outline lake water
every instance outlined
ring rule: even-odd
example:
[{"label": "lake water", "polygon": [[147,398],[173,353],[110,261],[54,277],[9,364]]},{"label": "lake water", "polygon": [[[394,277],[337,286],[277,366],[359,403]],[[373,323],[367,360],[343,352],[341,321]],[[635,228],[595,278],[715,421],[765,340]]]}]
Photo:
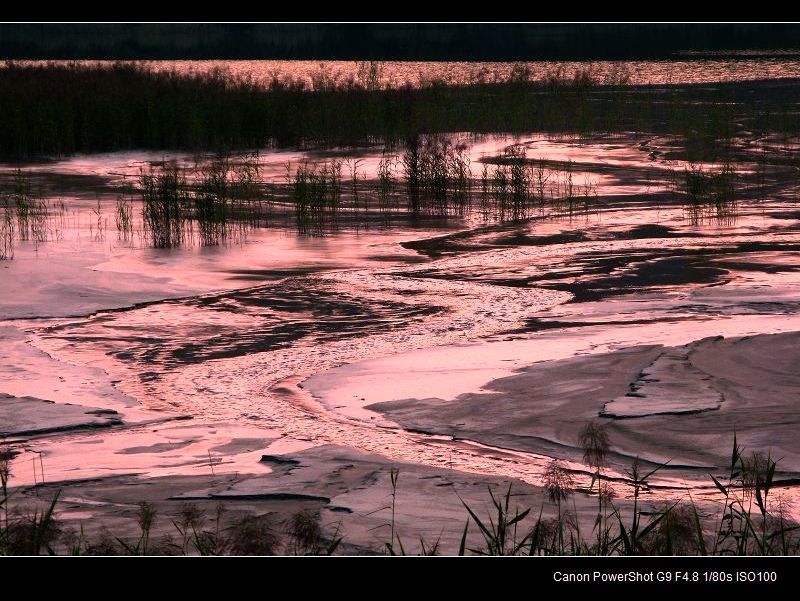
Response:
[{"label": "lake water", "polygon": [[[417,223],[397,221],[390,226],[332,231],[323,236],[300,236],[287,217],[276,214],[233,245],[152,249],[142,231],[140,204],[134,204],[134,236],[122,239],[114,226],[115,188],[134,178],[140,167],[172,158],[187,165],[198,157],[133,152],[83,156],[27,167],[33,175],[57,188],[64,177],[73,177],[70,189],[53,195],[68,207],[57,226],[58,235],[44,242],[17,241],[14,259],[1,265],[6,294],[0,306],[12,375],[0,392],[66,402],[105,407],[135,404],[158,416],[188,414],[201,423],[225,423],[234,428],[259,428],[279,438],[282,451],[335,443],[400,460],[538,482],[554,441],[574,460],[574,442],[555,434],[547,445],[504,449],[481,437],[453,448],[401,428],[368,406],[396,399],[434,397],[452,401],[537,362],[561,360],[642,345],[682,345],[707,336],[786,332],[800,329],[792,299],[800,285],[791,251],[800,240],[785,214],[794,203],[785,191],[762,203],[742,203],[735,221],[699,223],[688,220],[684,208],[669,201],[669,171],[676,166],[648,156],[654,147],[669,148],[677,141],[636,135],[565,141],[532,134],[464,140],[476,178],[481,162],[495,158],[511,146],[523,149],[529,158],[571,162],[599,195],[592,211],[574,216],[543,216],[517,223],[484,222],[475,214]],[[50,477],[83,478],[129,470],[137,433],[109,433],[88,457],[75,442],[83,433],[34,445],[47,454]],[[259,158],[264,181],[280,181],[284,162],[327,161],[325,152],[265,151]],[[150,475],[194,473],[181,454],[173,466],[154,454],[152,465],[137,455],[136,471]],[[362,161],[365,192],[376,186],[377,154],[370,149],[353,149],[353,159]],[[438,257],[405,246],[416,241],[423,249],[455,231],[461,241]],[[620,446],[620,454],[660,457],[666,442],[655,439],[639,448]],[[539,332],[524,325],[531,319],[578,323],[578,327]],[[570,302],[579,283],[599,287],[595,301]],[[787,468],[800,470],[800,459],[787,441],[775,440],[786,453]],[[75,194],[75,177],[101,186],[88,194]],[[653,276],[677,260],[688,275]],[[758,252],[744,250],[754,241],[769,241],[776,247]],[[753,298],[766,290],[773,301],[753,309]],[[228,466],[238,472],[248,471],[240,456]],[[745,157],[738,163],[742,174],[754,169]],[[604,263],[619,265],[600,278]],[[608,280],[624,288],[605,293]],[[23,461],[16,476],[26,479]],[[61,385],[48,375],[62,373]]]}]

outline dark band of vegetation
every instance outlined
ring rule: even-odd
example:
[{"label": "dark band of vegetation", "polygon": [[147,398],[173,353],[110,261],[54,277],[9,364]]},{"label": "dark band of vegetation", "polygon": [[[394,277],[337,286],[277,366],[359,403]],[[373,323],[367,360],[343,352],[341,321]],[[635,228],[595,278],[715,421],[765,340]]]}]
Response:
[{"label": "dark band of vegetation", "polygon": [[[510,132],[555,131],[565,133],[636,131],[678,134],[707,141],[726,140],[742,130],[800,132],[800,115],[793,109],[800,83],[794,80],[727,84],[716,86],[627,87],[624,81],[598,81],[589,70],[568,78],[561,73],[537,74],[520,67],[508,80],[497,83],[476,83],[466,86],[431,82],[420,88],[382,89],[368,80],[320,81],[313,92],[301,81],[277,79],[267,84],[233,78],[224,73],[181,75],[170,72],[153,72],[136,64],[119,64],[109,67],[78,65],[26,66],[8,63],[0,72],[0,155],[17,158],[132,149],[234,150],[303,143],[348,144],[378,140],[391,143],[410,139],[421,133],[456,132]],[[714,144],[701,144],[704,148],[713,150]]]},{"label": "dark band of vegetation", "polygon": [[[589,488],[578,488],[571,473],[556,459],[549,464],[540,483],[549,501],[537,508],[512,506],[512,485],[499,497],[489,489],[491,504],[488,515],[462,501],[467,518],[458,550],[441,548],[440,541],[419,540],[419,552],[424,555],[621,555],[794,555],[800,554],[799,525],[788,516],[786,505],[778,490],[777,463],[769,454],[743,451],[734,437],[730,464],[721,475],[708,474],[719,497],[711,503],[719,508],[699,507],[689,495],[689,501],[646,502],[650,478],[666,465],[646,469],[637,457],[621,479],[630,490],[630,507],[624,510],[614,499],[616,495],[605,472],[611,443],[605,426],[592,421],[583,428],[579,442],[584,452],[584,462],[592,474]],[[231,520],[221,504],[210,517],[195,505],[183,504],[171,519],[172,532],[155,541],[152,534],[157,514],[154,506],[142,501],[135,516],[140,533],[137,539],[122,539],[105,530],[100,538],[91,540],[81,531],[61,526],[56,513],[60,491],[46,507],[27,514],[10,508],[15,491],[9,487],[14,451],[0,446],[0,555],[72,554],[77,555],[269,555],[278,554],[331,555],[346,545],[340,524],[321,525],[319,512],[299,511],[283,522],[251,514]],[[386,523],[388,539],[383,548],[371,552],[405,556],[410,548],[395,523],[399,469],[390,469],[391,490],[390,521]],[[597,515],[580,516],[575,504],[570,508],[567,502],[578,492],[596,496]],[[479,532],[480,545],[467,544],[469,531]],[[582,528],[583,518],[594,518],[591,533]],[[353,547],[351,552],[370,552]]]}]

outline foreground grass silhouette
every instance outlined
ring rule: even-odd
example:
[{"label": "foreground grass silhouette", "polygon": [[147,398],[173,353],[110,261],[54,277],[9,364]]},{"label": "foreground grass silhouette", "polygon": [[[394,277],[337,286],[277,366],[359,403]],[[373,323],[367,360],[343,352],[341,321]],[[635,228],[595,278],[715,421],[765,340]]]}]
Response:
[{"label": "foreground grass silhouette", "polygon": [[[556,515],[544,518],[545,506],[537,508],[512,506],[512,485],[499,497],[490,489],[490,515],[482,515],[462,500],[467,519],[458,549],[443,549],[438,541],[419,540],[419,554],[427,555],[682,555],[800,555],[799,525],[787,517],[782,501],[773,501],[776,463],[770,456],[757,453],[745,454],[734,436],[730,464],[723,478],[709,474],[719,494],[720,513],[703,517],[693,500],[644,505],[640,495],[648,486],[648,479],[664,466],[645,472],[636,458],[624,481],[632,490],[632,506],[625,510],[618,508],[604,472],[610,442],[605,428],[596,422],[588,423],[580,436],[585,462],[593,472],[590,493],[597,496],[597,511],[591,532],[583,532],[580,523],[588,523],[575,506],[569,510],[566,502],[577,493],[572,477],[557,459],[550,462],[541,484]],[[137,510],[138,538],[124,539],[105,531],[97,540],[89,540],[82,531],[62,527],[57,518],[58,492],[45,510],[26,513],[11,509],[13,492],[9,489],[13,451],[6,448],[0,452],[0,555],[70,554],[75,555],[328,555],[340,552],[346,542],[338,529],[325,533],[318,512],[298,511],[282,523],[268,516],[250,515],[228,520],[222,504],[211,517],[193,504],[183,504],[175,515],[169,517],[175,535],[152,541],[151,534],[157,515],[152,505],[142,502]],[[408,550],[394,522],[400,470],[391,469],[391,533],[383,552],[392,555],[406,555]],[[481,545],[468,544],[468,533],[478,530]]]}]

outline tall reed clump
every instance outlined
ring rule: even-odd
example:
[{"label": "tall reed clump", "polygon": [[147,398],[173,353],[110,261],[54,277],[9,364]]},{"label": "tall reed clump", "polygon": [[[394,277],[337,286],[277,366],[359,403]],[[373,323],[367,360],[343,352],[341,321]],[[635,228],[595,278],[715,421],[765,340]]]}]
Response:
[{"label": "tall reed clump", "polygon": [[[630,526],[624,524],[622,512],[612,506],[613,510],[612,516],[616,518],[618,525],[618,534],[611,542],[612,547],[611,551],[623,555],[631,555],[646,554],[645,543],[650,535],[667,517],[671,516],[671,512],[675,505],[665,507],[662,511],[648,514],[640,508],[640,494],[648,487],[648,479],[664,466],[660,465],[645,473],[640,461],[637,456],[633,461],[630,469],[627,473],[629,485],[633,488],[633,506],[631,511]],[[667,529],[667,536],[671,539],[673,533]]]},{"label": "tall reed clump", "polygon": [[121,196],[116,200],[115,213],[115,223],[119,238],[125,241],[129,241],[132,237],[133,233],[133,203],[132,199]]},{"label": "tall reed clump", "polygon": [[506,150],[506,158],[509,164],[509,181],[511,196],[511,220],[518,220],[524,218],[527,214],[530,195],[530,186],[531,182],[528,169],[525,160],[526,156],[524,148],[514,146]]},{"label": "tall reed clump", "polygon": [[50,204],[35,191],[28,172],[17,168],[10,176],[10,182],[2,187],[0,194],[0,261],[14,258],[14,239],[33,242],[34,248],[38,249],[38,245],[53,238],[59,239],[62,234],[64,211],[64,203],[54,203]]},{"label": "tall reed clump", "polygon": [[726,163],[718,169],[710,168],[705,168],[701,165],[691,164],[684,168],[682,184],[680,191],[684,194],[686,208],[692,221],[696,222],[705,217],[714,217],[720,220],[730,219],[735,217],[737,209],[736,194],[736,186],[737,174],[732,164]]},{"label": "tall reed clump", "polygon": [[363,159],[350,158],[347,161],[349,171],[350,205],[350,212],[356,219],[361,215],[362,209],[367,209],[367,199],[362,192],[367,176],[362,170]]},{"label": "tall reed clump", "polygon": [[495,212],[496,218],[500,221],[506,221],[508,217],[510,190],[508,170],[505,165],[499,164],[494,167],[493,175],[491,181],[491,196],[494,202]]},{"label": "tall reed clump", "polygon": [[225,154],[219,156],[197,169],[196,181],[191,191],[194,202],[193,222],[197,224],[201,244],[208,246],[221,244],[234,237],[242,238],[250,228],[254,227],[261,221],[263,205],[260,199],[261,189],[259,153],[243,153],[235,158]]},{"label": "tall reed clump", "polygon": [[484,221],[488,221],[490,216],[490,210],[491,206],[490,199],[490,183],[488,166],[485,162],[482,167],[480,178],[479,207],[481,217]]},{"label": "tall reed clump", "polygon": [[142,208],[143,226],[145,232],[155,248],[176,248],[185,242],[190,206],[190,199],[187,191],[188,187],[185,172],[172,162],[159,171],[140,172],[139,184],[143,204]]},{"label": "tall reed clump", "polygon": [[387,154],[385,149],[377,168],[379,201],[379,207],[381,212],[386,213],[390,208],[392,203],[391,201],[395,191],[396,185],[396,178],[395,173],[398,168],[398,156]]},{"label": "tall reed clump", "polygon": [[254,205],[250,203],[256,194],[259,170],[257,159],[250,161],[246,157],[235,163],[227,156],[221,156],[200,167],[197,171],[195,184],[191,188],[192,208],[191,219],[197,230],[201,246],[212,246],[224,243],[235,233],[241,233],[245,227],[253,222]]},{"label": "tall reed clump", "polygon": [[90,225],[90,233],[95,241],[101,241],[105,240],[105,234],[107,227],[107,220],[103,215],[100,199],[98,198],[95,206],[92,210],[94,218]]},{"label": "tall reed clump", "polygon": [[[514,145],[505,149],[494,168],[489,188],[494,205],[496,218],[501,221],[513,220],[514,221],[523,219],[528,216],[528,211],[532,197],[531,190],[532,179],[531,171],[526,162],[526,154],[524,148]],[[482,188],[486,189],[482,181]],[[484,173],[484,177],[488,174]]]},{"label": "tall reed clump", "polygon": [[383,77],[384,67],[380,61],[365,61],[359,62],[356,77],[362,88],[368,91],[375,91],[380,89]]},{"label": "tall reed clump", "polygon": [[205,246],[218,244],[226,238],[229,215],[231,209],[228,194],[228,173],[229,167],[225,159],[214,161],[202,168],[199,180],[192,195],[192,218],[196,221],[201,244]]},{"label": "tall reed clump", "polygon": [[[291,192],[291,200],[294,206],[297,228],[302,233],[322,233],[327,225],[335,225],[342,205],[342,162],[338,159],[316,166],[305,163],[300,164],[292,174],[291,165],[286,166],[288,180]],[[355,183],[353,183],[353,202],[357,207],[358,199]],[[357,182],[357,166],[353,176],[355,182]]]},{"label": "tall reed clump", "polygon": [[402,164],[406,182],[409,211],[414,214],[419,213],[421,209],[420,188],[421,158],[420,160],[421,144],[419,137],[415,137],[408,140],[405,151],[402,158]]},{"label": "tall reed clump", "polygon": [[16,213],[17,229],[21,240],[29,240],[31,233],[31,227],[32,215],[34,212],[34,200],[28,175],[20,169],[17,169],[14,174],[13,187],[10,195],[10,199]]},{"label": "tall reed clump", "polygon": [[[480,555],[505,556],[522,554],[529,545],[529,541],[534,535],[533,531],[525,533],[520,523],[530,514],[531,508],[521,510],[516,506],[512,512],[510,504],[512,493],[512,488],[509,484],[506,494],[501,497],[497,498],[489,487],[489,491],[493,513],[488,520],[482,520],[462,499],[462,503],[483,537],[484,548],[468,548],[471,552]],[[464,554],[469,521],[464,531],[459,551],[460,556]]]},{"label": "tall reed clump", "polygon": [[156,515],[156,510],[150,503],[144,502],[138,503],[137,521],[140,531],[140,538],[134,543],[118,538],[117,540],[121,546],[128,555],[149,555],[151,550],[150,543],[150,537]]},{"label": "tall reed clump", "polygon": [[[243,154],[235,160],[225,154],[191,167],[180,167],[174,162],[148,172],[140,171],[139,188],[142,199],[143,232],[155,248],[174,248],[193,241],[196,236],[202,246],[220,245],[235,237],[239,239],[260,221],[262,204],[259,198],[260,192],[258,154]],[[130,231],[131,223],[128,201],[120,200],[117,205],[117,227],[120,232]]]},{"label": "tall reed clump", "polygon": [[468,211],[471,197],[472,179],[472,175],[471,166],[466,144],[457,144],[448,157],[449,164],[448,169],[451,179],[451,189],[452,203],[457,214],[462,216]]},{"label": "tall reed clump", "polygon": [[[396,519],[397,499],[399,475],[400,473],[399,468],[390,467],[391,502],[389,506],[382,509],[391,511],[391,517],[390,522],[382,525],[390,527],[390,535],[389,542],[385,542],[385,549],[388,554],[392,556],[400,555],[404,556],[408,554],[396,525]],[[440,546],[440,538],[431,543],[424,540],[421,536],[419,542],[421,555],[430,556],[434,556],[439,554]]]},{"label": "tall reed clump", "polygon": [[8,199],[4,198],[2,207],[0,207],[0,260],[10,260],[14,258],[14,223],[12,211]]},{"label": "tall reed clump", "polygon": [[481,212],[485,221],[492,215],[500,222],[528,219],[536,209],[541,216],[547,213],[573,216],[577,213],[588,214],[596,206],[597,190],[593,181],[587,175],[582,185],[574,183],[574,167],[571,160],[549,164],[547,159],[527,160],[524,148],[515,145],[508,147],[496,161],[490,173],[485,163],[481,181]]},{"label": "tall reed clump", "polygon": [[408,210],[414,215],[429,215],[446,216],[455,214],[464,215],[469,208],[471,192],[471,169],[466,145],[452,143],[449,139],[438,136],[417,136],[407,142],[405,151],[401,159],[403,173],[405,177],[408,197]]},{"label": "tall reed clump", "polygon": [[36,194],[30,181],[30,174],[18,168],[14,173],[12,185],[8,200],[10,206],[16,214],[16,231],[20,240],[38,243],[48,241],[48,227],[49,209],[46,201]]}]

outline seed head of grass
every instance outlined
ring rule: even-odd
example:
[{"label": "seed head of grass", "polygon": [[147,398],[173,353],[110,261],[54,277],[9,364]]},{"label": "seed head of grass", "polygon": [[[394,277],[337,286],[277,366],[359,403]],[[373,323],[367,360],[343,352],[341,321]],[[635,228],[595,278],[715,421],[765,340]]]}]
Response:
[{"label": "seed head of grass", "polygon": [[591,421],[581,431],[579,437],[580,444],[583,450],[583,457],[586,464],[599,470],[606,465],[607,456],[610,448],[610,440],[609,435],[605,426],[595,421]]},{"label": "seed head of grass", "polygon": [[543,478],[544,487],[551,502],[558,504],[565,500],[573,493],[574,485],[574,480],[568,471],[562,465],[558,460],[554,459],[548,465],[545,471]]}]

